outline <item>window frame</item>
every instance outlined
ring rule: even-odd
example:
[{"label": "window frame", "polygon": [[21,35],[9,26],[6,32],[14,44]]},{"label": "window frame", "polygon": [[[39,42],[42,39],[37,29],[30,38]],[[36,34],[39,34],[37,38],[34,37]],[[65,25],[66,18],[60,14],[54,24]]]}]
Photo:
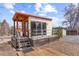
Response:
[{"label": "window frame", "polygon": [[[44,22],[32,21],[31,22],[31,36],[34,36],[46,35],[47,31],[46,32],[47,26],[48,25]],[[33,25],[34,22],[35,24],[34,30],[32,26]],[[39,25],[41,26],[38,25],[37,27],[37,23],[41,24]],[[45,28],[43,28],[44,26],[45,23]],[[39,26],[39,27],[38,28],[38,26]],[[34,31],[36,32],[33,32]],[[35,35],[33,35],[33,34],[34,34]]]}]

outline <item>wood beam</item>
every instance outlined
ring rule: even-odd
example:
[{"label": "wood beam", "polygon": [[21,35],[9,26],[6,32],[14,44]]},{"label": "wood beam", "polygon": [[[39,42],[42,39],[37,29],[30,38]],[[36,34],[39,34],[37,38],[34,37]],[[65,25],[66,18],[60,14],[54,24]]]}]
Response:
[{"label": "wood beam", "polygon": [[15,34],[15,20],[14,22],[14,36]]},{"label": "wood beam", "polygon": [[18,31],[18,21],[16,21],[16,28]]},{"label": "wood beam", "polygon": [[22,29],[23,35],[25,38],[26,34],[26,21],[22,21]]}]

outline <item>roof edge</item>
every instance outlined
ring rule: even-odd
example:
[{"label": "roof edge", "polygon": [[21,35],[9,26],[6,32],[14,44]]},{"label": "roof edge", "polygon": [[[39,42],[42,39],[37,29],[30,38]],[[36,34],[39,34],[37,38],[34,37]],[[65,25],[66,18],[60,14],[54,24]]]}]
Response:
[{"label": "roof edge", "polygon": [[52,18],[45,17],[33,15],[34,14],[28,14],[20,12],[16,12],[15,15],[18,14],[18,15],[22,15],[26,17],[31,17],[29,16],[34,17],[44,19],[48,20],[52,20]]}]

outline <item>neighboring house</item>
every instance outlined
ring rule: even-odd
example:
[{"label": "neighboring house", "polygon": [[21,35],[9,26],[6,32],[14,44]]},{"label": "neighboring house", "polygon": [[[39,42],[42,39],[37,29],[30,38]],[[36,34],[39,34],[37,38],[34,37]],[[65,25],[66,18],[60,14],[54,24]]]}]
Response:
[{"label": "neighboring house", "polygon": [[62,37],[66,36],[66,28],[60,27],[56,27],[52,29],[52,34],[57,36]]},{"label": "neighboring house", "polygon": [[[44,43],[48,42],[48,39],[45,38],[51,38],[52,36],[52,20],[53,19],[44,17],[32,15],[30,14],[26,14],[18,12],[17,11],[13,17],[14,24],[14,28],[18,31],[20,31],[22,36],[26,36],[29,35],[27,36],[33,40],[33,45]],[[52,38],[52,40],[53,40],[53,39]]]},{"label": "neighboring house", "polygon": [[79,32],[74,28],[75,29],[69,28],[67,28],[66,31],[67,35],[79,35]]},{"label": "neighboring house", "polygon": [[3,20],[2,25],[1,23],[0,35],[9,35],[9,30],[10,32],[9,24],[5,21],[7,20]]}]

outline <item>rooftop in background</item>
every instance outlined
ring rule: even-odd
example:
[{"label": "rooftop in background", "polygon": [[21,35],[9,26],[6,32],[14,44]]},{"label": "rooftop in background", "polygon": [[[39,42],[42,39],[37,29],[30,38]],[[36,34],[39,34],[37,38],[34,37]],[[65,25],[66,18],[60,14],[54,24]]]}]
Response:
[{"label": "rooftop in background", "polygon": [[32,17],[39,18],[51,21],[53,19],[49,18],[40,16],[36,16],[31,14],[22,13],[20,12],[16,12],[14,16],[13,15],[13,20],[19,19],[17,18],[20,16],[24,18]]},{"label": "rooftop in background", "polygon": [[68,29],[65,27],[53,27],[53,29]]}]

